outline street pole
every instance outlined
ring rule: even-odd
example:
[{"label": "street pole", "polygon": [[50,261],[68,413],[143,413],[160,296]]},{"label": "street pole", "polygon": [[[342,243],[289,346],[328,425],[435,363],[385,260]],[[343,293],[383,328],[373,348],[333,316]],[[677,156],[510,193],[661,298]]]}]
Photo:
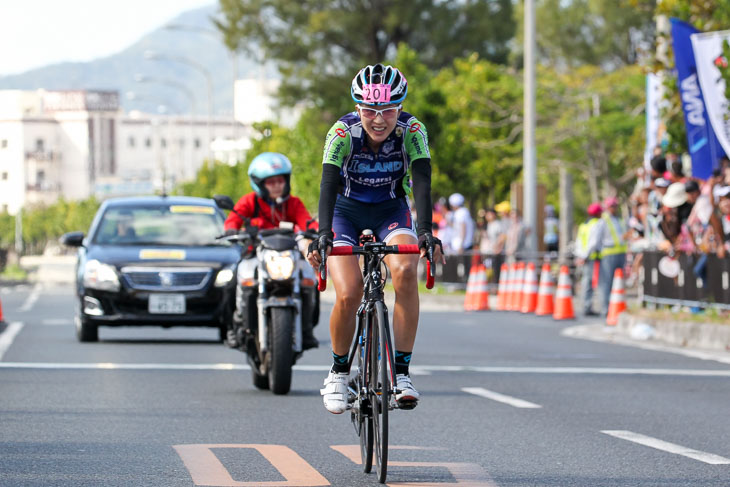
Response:
[{"label": "street pole", "polygon": [[18,256],[19,257],[23,251],[23,245],[22,232],[23,234],[22,225],[22,206],[16,211],[15,220],[15,251]]},{"label": "street pole", "polygon": [[562,163],[559,170],[560,176],[559,190],[560,202],[559,239],[559,262],[566,263],[569,261],[568,246],[572,239],[573,217],[573,186],[572,175]]},{"label": "street pole", "polygon": [[524,76],[523,161],[523,194],[524,222],[531,230],[527,237],[526,246],[527,253],[534,255],[537,251],[537,188],[536,165],[535,126],[536,113],[535,106],[536,95],[535,84],[535,35],[536,31],[535,22],[535,0],[524,0],[525,13],[524,18]]}]

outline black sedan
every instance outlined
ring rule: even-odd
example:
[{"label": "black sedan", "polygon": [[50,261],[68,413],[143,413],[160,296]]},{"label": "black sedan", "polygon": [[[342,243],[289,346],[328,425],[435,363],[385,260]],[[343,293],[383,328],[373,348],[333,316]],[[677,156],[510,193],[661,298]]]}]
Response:
[{"label": "black sedan", "polygon": [[79,248],[76,278],[77,300],[75,317],[77,337],[81,342],[98,341],[98,326],[202,326],[219,328],[221,340],[225,335],[232,310],[231,294],[235,287],[236,264],[240,255],[239,247],[215,238],[223,233],[224,216],[211,199],[160,196],[156,197],[134,197],[110,199],[103,202],[94,219],[87,237],[82,231],[64,234],[60,242],[65,245]]}]

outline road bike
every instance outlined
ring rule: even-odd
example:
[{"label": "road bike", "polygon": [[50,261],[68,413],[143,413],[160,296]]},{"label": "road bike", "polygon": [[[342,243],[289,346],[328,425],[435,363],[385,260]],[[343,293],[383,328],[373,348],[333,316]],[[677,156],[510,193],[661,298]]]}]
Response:
[{"label": "road bike", "polygon": [[[353,255],[363,256],[363,297],[356,316],[356,331],[349,357],[351,374],[348,399],[351,410],[351,419],[360,440],[361,459],[364,472],[371,473],[374,455],[379,483],[385,483],[387,472],[388,450],[388,412],[396,408],[411,409],[417,404],[405,402],[399,406],[395,400],[396,386],[393,340],[388,318],[388,310],[384,301],[384,288],[388,272],[382,261],[389,254],[420,254],[419,245],[388,245],[376,241],[372,231],[364,230],[360,238],[361,246],[339,246],[332,249],[329,256]],[[433,258],[432,249],[427,252],[426,288],[431,289],[434,283],[432,267]],[[318,277],[320,292],[326,288],[326,259],[323,258]],[[352,367],[356,360],[356,368]]]}]

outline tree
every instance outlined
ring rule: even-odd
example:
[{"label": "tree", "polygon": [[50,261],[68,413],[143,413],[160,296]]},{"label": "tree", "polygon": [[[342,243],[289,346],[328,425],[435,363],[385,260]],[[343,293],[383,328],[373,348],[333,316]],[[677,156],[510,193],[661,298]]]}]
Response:
[{"label": "tree", "polygon": [[284,78],[280,92],[282,103],[287,104],[307,100],[320,110],[322,119],[330,119],[351,105],[347,88],[354,74],[364,65],[377,63],[394,56],[398,45],[403,43],[418,51],[422,61],[431,68],[439,68],[450,64],[454,58],[476,52],[483,58],[500,63],[506,62],[509,51],[507,42],[515,35],[511,0],[464,0],[457,2],[446,2],[439,0],[413,0],[405,3],[379,0],[220,0],[220,17],[216,22],[230,50],[243,50],[277,64]]},{"label": "tree", "polygon": [[[536,31],[539,60],[541,64],[565,70],[583,65],[597,65],[610,70],[637,63],[643,51],[650,49],[654,34],[654,0],[537,0],[536,13],[538,27]],[[519,2],[518,6],[515,10],[515,17],[518,21],[518,47],[513,55],[521,55],[522,37],[523,2]]]}]

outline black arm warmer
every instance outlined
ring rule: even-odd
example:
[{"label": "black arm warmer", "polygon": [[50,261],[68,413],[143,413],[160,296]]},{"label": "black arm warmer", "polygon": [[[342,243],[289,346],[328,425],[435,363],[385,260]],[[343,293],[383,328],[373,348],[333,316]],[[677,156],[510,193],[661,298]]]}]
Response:
[{"label": "black arm warmer", "polygon": [[319,231],[320,235],[327,233],[332,231],[333,214],[340,183],[340,168],[333,164],[323,163],[322,176],[320,186],[319,211]]},{"label": "black arm warmer", "polygon": [[413,161],[411,168],[411,172],[413,183],[413,192],[417,214],[417,235],[420,236],[426,233],[432,233],[432,210],[431,185],[431,162],[430,158],[424,158]]}]

